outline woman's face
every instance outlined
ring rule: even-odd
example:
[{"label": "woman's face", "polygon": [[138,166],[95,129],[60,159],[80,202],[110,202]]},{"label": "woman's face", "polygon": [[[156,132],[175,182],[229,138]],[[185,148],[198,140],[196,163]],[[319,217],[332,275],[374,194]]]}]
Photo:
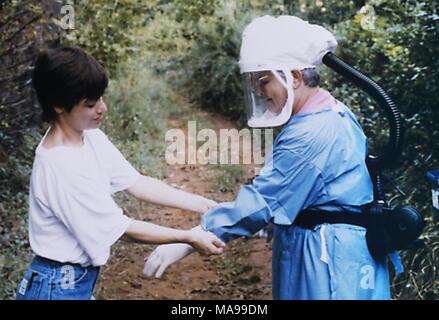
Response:
[{"label": "woman's face", "polygon": [[288,95],[287,91],[280,81],[269,71],[265,71],[257,73],[256,78],[257,82],[258,82],[256,94],[262,96],[266,98],[268,103],[268,110],[276,114],[279,114],[287,101]]},{"label": "woman's face", "polygon": [[81,100],[78,104],[74,106],[70,112],[64,112],[58,115],[64,121],[68,123],[70,127],[74,128],[75,130],[80,131],[98,128],[102,122],[104,115],[108,110],[106,105],[102,97],[99,99],[94,101],[86,99]]}]

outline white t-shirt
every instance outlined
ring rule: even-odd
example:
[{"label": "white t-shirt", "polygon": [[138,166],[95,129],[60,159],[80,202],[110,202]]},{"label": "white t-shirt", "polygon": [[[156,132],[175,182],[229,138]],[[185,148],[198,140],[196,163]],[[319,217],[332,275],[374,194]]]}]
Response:
[{"label": "white t-shirt", "polygon": [[84,266],[90,265],[97,266],[104,265],[109,258],[111,245],[117,241],[125,232],[131,221],[116,204],[112,197],[113,193],[126,189],[135,183],[140,176],[100,129],[84,130],[83,146],[79,147],[70,147],[60,146],[47,149],[42,146],[45,136],[37,147],[31,176],[29,202],[29,235],[31,248],[37,255],[61,262],[78,263]]}]

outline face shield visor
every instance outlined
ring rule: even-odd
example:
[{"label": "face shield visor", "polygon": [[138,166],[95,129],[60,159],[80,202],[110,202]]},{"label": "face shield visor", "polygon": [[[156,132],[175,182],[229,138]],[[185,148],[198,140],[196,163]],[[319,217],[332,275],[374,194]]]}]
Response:
[{"label": "face shield visor", "polygon": [[248,125],[255,128],[262,127],[271,127],[283,125],[291,118],[294,98],[293,85],[293,80],[291,71],[283,70],[267,70],[269,71],[243,72],[243,82],[247,113]]}]

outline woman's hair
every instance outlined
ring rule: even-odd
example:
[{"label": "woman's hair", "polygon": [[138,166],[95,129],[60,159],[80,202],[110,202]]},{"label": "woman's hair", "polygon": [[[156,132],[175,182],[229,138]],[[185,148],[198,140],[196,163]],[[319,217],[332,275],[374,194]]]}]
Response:
[{"label": "woman's hair", "polygon": [[74,106],[84,99],[91,100],[97,100],[102,96],[108,84],[108,77],[104,68],[90,55],[79,48],[73,47],[59,47],[61,48],[50,49],[40,53],[36,61],[32,77],[32,82],[43,111],[42,116],[44,121],[50,122],[56,119],[57,115],[55,111],[54,107],[62,107],[66,112],[70,112]]}]

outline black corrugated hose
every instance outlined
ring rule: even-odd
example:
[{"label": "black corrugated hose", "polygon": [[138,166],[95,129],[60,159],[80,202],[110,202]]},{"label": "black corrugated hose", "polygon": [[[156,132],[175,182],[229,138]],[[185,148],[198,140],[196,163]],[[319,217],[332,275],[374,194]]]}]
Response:
[{"label": "black corrugated hose", "polygon": [[336,72],[351,82],[369,95],[376,101],[383,111],[389,123],[389,139],[385,151],[381,154],[376,156],[368,155],[366,160],[369,171],[374,183],[375,201],[385,201],[381,173],[383,169],[394,167],[398,162],[402,149],[403,131],[403,126],[400,113],[396,105],[383,89],[372,80],[360,72],[343,61],[334,54],[330,52],[323,57],[323,63]]}]

